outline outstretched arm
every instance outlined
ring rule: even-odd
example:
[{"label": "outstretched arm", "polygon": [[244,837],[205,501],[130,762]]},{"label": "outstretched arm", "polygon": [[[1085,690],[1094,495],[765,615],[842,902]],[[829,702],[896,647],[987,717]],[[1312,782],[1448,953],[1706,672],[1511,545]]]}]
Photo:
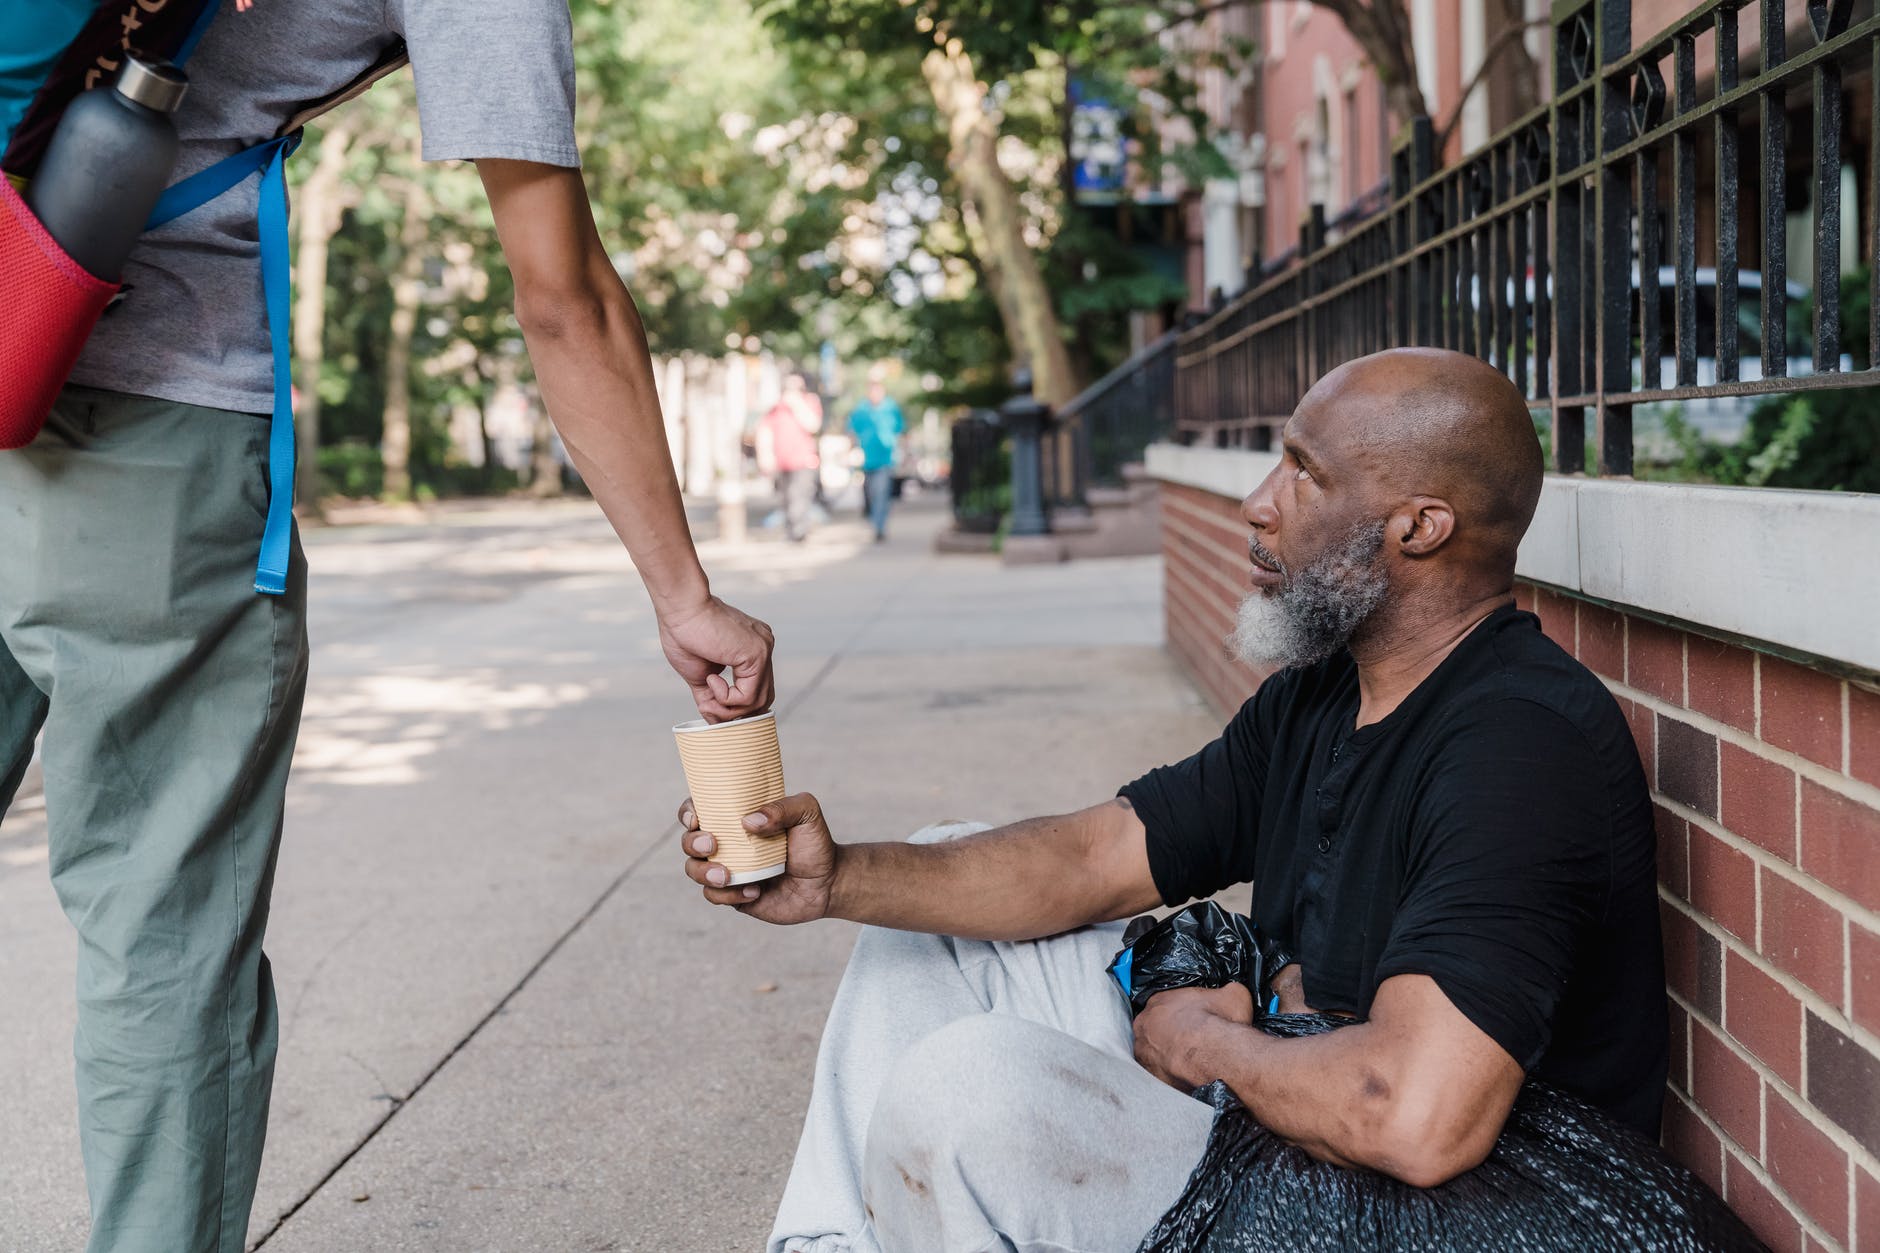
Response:
[{"label": "outstretched arm", "polygon": [[477,162],[516,289],[516,311],[549,413],[578,469],[633,558],[652,599],[668,660],[691,687],[701,713],[716,718],[745,716],[768,708],[772,697],[770,629],[714,598],[693,546],[669,453],[642,322],[600,239],[579,170],[513,160],[484,160]]},{"label": "outstretched arm", "polygon": [[765,807],[745,823],[757,834],[788,834],[786,875],[760,884],[724,888],[725,868],[709,860],[716,847],[709,833],[699,832],[690,802],[680,808],[687,871],[713,903],[730,905],[766,921],[788,924],[832,916],[897,929],[984,939],[1025,940],[1148,911],[1162,904],[1149,868],[1144,828],[1128,801],[1117,799],[1072,814],[1031,819],[956,840],[932,844],[889,842],[836,845],[815,796],[802,793]]}]

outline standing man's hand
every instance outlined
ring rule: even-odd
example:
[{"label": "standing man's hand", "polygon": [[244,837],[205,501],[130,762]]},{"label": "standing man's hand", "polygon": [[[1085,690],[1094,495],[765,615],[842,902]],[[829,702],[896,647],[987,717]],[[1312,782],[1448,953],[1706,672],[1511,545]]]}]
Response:
[{"label": "standing man's hand", "polygon": [[694,610],[663,616],[660,621],[660,641],[670,665],[690,687],[700,715],[715,722],[756,715],[769,709],[775,696],[771,662],[775,639],[769,626],[711,595]]},{"label": "standing man's hand", "polygon": [[1157,1077],[1183,1091],[1192,1091],[1222,1077],[1220,1068],[1209,1061],[1223,1032],[1252,1027],[1253,997],[1246,985],[1231,983],[1220,988],[1177,988],[1154,994],[1134,1021],[1134,1053],[1139,1063]]},{"label": "standing man's hand", "polygon": [[785,925],[813,921],[829,915],[839,853],[815,796],[801,792],[764,807],[746,818],[745,827],[756,835],[787,835],[787,863],[784,875],[747,885],[725,886],[730,876],[725,867],[710,860],[717,847],[713,836],[699,829],[696,813],[689,797],[679,809],[682,849],[687,854],[686,873],[703,886],[705,898],[715,904],[730,905],[763,921]]}]

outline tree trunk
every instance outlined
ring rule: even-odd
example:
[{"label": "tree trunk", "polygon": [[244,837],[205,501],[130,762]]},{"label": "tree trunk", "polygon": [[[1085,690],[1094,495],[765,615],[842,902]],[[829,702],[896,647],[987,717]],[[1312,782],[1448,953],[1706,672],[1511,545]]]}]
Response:
[{"label": "tree trunk", "polygon": [[1429,105],[1423,98],[1416,71],[1414,44],[1403,0],[1372,0],[1368,5],[1355,0],[1312,0],[1316,4],[1338,16],[1369,59],[1383,87],[1388,110],[1400,126],[1428,113]]},{"label": "tree trunk", "polygon": [[562,466],[554,454],[555,429],[546,409],[537,396],[534,405],[535,412],[532,434],[531,468],[529,494],[538,497],[550,497],[563,495]]},{"label": "tree trunk", "polygon": [[423,271],[430,201],[422,185],[415,176],[406,181],[400,239],[402,254],[394,282],[393,305],[386,355],[386,389],[381,450],[384,474],[383,493],[389,499],[402,500],[410,498],[412,488],[409,465],[411,438],[411,347],[423,291]]},{"label": "tree trunk", "polygon": [[345,205],[342,177],[357,134],[356,124],[343,118],[321,133],[317,165],[295,196],[298,227],[293,324],[294,374],[300,385],[296,421],[298,463],[296,502],[306,516],[324,517],[319,501],[318,453],[320,445],[321,396],[319,386],[323,365],[329,243],[340,227]]},{"label": "tree trunk", "polygon": [[993,288],[1014,357],[1031,365],[1034,395],[1052,406],[1066,404],[1080,390],[1051,297],[1034,254],[1024,237],[1024,216],[1015,188],[997,161],[998,121],[986,108],[986,87],[976,79],[970,58],[957,40],[949,40],[923,57],[922,71],[949,130],[949,163],[978,222],[978,232],[970,234]]},{"label": "tree trunk", "polygon": [[1023,316],[1002,269],[991,262],[992,248],[973,204],[968,198],[961,206],[961,224],[976,263],[974,269],[977,278],[982,281],[1000,316],[1011,355],[1015,361],[1024,361],[1029,357],[1023,334]]},{"label": "tree trunk", "polygon": [[1511,112],[1508,123],[1525,116],[1540,105],[1541,73],[1524,37],[1529,25],[1523,0],[1500,0],[1504,30],[1512,29],[1521,32],[1510,36],[1501,54],[1508,59]]}]

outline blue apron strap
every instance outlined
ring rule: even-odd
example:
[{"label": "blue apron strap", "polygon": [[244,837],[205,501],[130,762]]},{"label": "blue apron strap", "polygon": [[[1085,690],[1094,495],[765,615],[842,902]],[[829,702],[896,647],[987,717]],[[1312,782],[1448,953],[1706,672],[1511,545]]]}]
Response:
[{"label": "blue apron strap", "polygon": [[[265,303],[271,343],[274,403],[269,436],[269,502],[254,585],[258,593],[276,595],[285,593],[291,549],[296,451],[291,376],[291,271],[284,161],[302,141],[299,130],[228,157],[165,190],[145,227],[152,230],[216,198],[259,170],[262,174],[258,210],[258,229]],[[172,60],[179,66],[188,60],[216,17],[222,0],[209,0]]]},{"label": "blue apron strap", "polygon": [[259,191],[258,228],[264,295],[272,349],[274,402],[269,441],[270,498],[255,582],[256,592],[275,595],[284,593],[290,554],[296,453],[291,385],[291,271],[284,161],[301,142],[299,131],[233,154],[172,186],[162,194],[145,227],[152,230],[218,197],[258,171],[263,175]]},{"label": "blue apron strap", "polygon": [[171,59],[172,63],[180,67],[189,59],[214,19],[219,9],[221,0],[208,0],[199,16],[174,55]]},{"label": "blue apron strap", "polygon": [[275,160],[284,138],[265,142],[222,159],[173,185],[163,192],[146,223],[145,230],[155,229],[225,193]]},{"label": "blue apron strap", "polygon": [[265,165],[260,191],[259,232],[263,283],[274,365],[274,402],[269,441],[269,506],[258,560],[255,591],[276,596],[285,592],[291,549],[296,451],[291,385],[291,281],[287,197],[284,173],[284,160],[299,145],[301,134],[297,132],[271,142],[272,155]]}]

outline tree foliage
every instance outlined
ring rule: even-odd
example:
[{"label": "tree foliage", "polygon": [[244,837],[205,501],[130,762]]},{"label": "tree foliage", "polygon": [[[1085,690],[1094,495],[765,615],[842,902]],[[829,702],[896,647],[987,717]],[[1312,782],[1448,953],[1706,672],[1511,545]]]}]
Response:
[{"label": "tree foliage", "polygon": [[[1072,74],[1124,110],[1140,183],[1155,185],[1167,160],[1201,169],[1214,160],[1182,57],[1168,55],[1169,23],[1154,4],[965,0],[921,7],[896,0],[785,0],[757,9],[745,0],[573,0],[578,139],[601,237],[639,304],[656,354],[708,356],[758,347],[803,360],[828,343],[846,360],[897,356],[944,402],[989,403],[1005,397],[1013,345],[984,252],[973,245],[985,225],[951,168],[948,124],[922,76],[938,22],[960,42],[997,118],[998,165],[1011,181],[1024,244],[1080,377],[1093,377],[1126,353],[1129,312],[1169,304],[1181,289],[1077,212],[1066,193],[1066,84]],[[304,185],[327,143],[345,143],[343,184],[328,250],[320,368],[299,386],[318,390],[321,442],[352,449],[332,456],[335,472],[365,481],[361,448],[379,446],[384,430],[400,274],[421,297],[409,331],[410,475],[418,492],[492,483],[448,462],[447,422],[484,411],[500,387],[533,385],[511,308],[513,293],[478,179],[468,164],[420,165],[410,77],[397,76],[313,126],[292,173]],[[1193,142],[1164,153],[1150,112],[1188,118]]]},{"label": "tree foliage", "polygon": [[[890,185],[917,180],[939,188],[941,203],[917,249],[890,261],[901,270],[891,285],[925,290],[929,299],[907,322],[910,348],[941,375],[940,399],[970,401],[1003,390],[1006,359],[1023,351],[1007,324],[1005,352],[987,353],[981,336],[960,340],[969,350],[951,362],[932,350],[931,334],[942,325],[955,334],[978,318],[999,318],[997,264],[974,233],[982,229],[949,152],[947,118],[933,94],[922,90],[922,63],[938,49],[959,52],[986,87],[984,108],[997,119],[1000,164],[1017,188],[1028,248],[1036,258],[1079,378],[1088,380],[1126,354],[1129,312],[1167,307],[1183,295],[1181,284],[1152,270],[1141,254],[1091,222],[1068,195],[1069,84],[1071,79],[1120,110],[1132,159],[1134,188],[1159,189],[1169,167],[1198,178],[1227,172],[1197,101],[1197,74],[1206,68],[1235,68],[1253,48],[1192,39],[1194,23],[1165,6],[1121,0],[1027,0],[1010,4],[981,0],[776,0],[766,16],[835,107],[867,90],[873,97],[871,120],[899,140],[885,172]],[[1165,149],[1164,133],[1186,133],[1188,141]],[[934,282],[936,264],[948,281]]]}]

